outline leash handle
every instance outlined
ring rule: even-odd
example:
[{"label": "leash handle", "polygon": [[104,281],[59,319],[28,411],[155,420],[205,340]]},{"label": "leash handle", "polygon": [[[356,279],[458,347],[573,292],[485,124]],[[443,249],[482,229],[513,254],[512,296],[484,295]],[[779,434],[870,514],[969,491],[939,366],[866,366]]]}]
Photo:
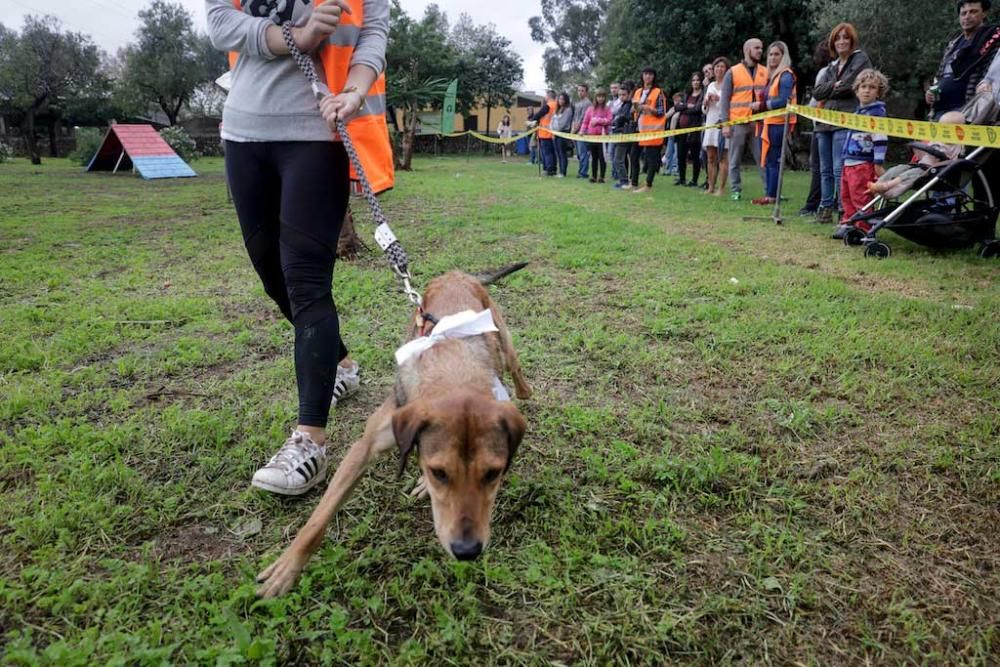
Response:
[{"label": "leash handle", "polygon": [[[342,141],[362,188],[362,193],[367,201],[377,226],[375,232],[375,240],[382,249],[395,274],[402,280],[404,292],[412,303],[422,309],[422,300],[420,294],[409,284],[412,277],[408,269],[409,260],[407,254],[393,233],[372,188],[355,147],[348,132],[346,122],[341,118],[337,118],[336,130]],[[323,81],[319,79],[311,57],[302,53],[295,43],[290,21],[281,25],[283,39],[293,59],[308,81],[315,96],[321,100],[332,93]]]}]

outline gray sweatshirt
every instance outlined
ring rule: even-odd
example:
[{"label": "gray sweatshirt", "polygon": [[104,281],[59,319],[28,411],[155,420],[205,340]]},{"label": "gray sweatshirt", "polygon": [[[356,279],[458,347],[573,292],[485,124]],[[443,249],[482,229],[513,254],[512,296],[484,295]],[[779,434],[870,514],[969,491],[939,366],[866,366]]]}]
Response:
[{"label": "gray sweatshirt", "polygon": [[578,133],[583,121],[586,110],[592,106],[592,102],[588,99],[579,100],[572,105],[574,110],[573,114],[572,131],[574,133]]},{"label": "gray sweatshirt", "polygon": [[[308,0],[287,0],[283,3],[270,0],[242,0],[243,10],[236,10],[230,0],[205,0],[209,36],[213,45],[221,51],[238,51],[240,55],[232,74],[232,85],[223,110],[222,139],[240,142],[282,141],[331,141],[334,137],[321,115],[307,80],[289,55],[276,56],[267,49],[265,34],[267,27],[291,21],[296,25],[305,25],[314,4]],[[364,22],[357,39],[351,65],[365,64],[380,74],[384,70],[389,18],[389,0],[364,0]],[[352,26],[343,26],[330,37],[336,41],[340,32],[350,30]],[[314,58],[318,75],[323,76],[322,65]]]},{"label": "gray sweatshirt", "polygon": [[557,110],[553,116],[551,124],[552,129],[563,132],[571,132],[574,119],[574,111],[572,106],[569,106],[562,110]]}]

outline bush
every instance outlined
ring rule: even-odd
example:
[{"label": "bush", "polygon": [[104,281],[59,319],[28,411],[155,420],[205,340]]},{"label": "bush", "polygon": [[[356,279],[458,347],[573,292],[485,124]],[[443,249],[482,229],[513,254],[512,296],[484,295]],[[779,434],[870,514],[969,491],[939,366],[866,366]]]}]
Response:
[{"label": "bush", "polygon": [[76,149],[67,156],[70,161],[85,167],[89,164],[91,160],[98,150],[104,137],[104,132],[98,128],[76,128],[75,135]]},{"label": "bush", "polygon": [[13,151],[12,147],[5,143],[0,140],[0,164],[10,161],[13,157]]},{"label": "bush", "polygon": [[184,161],[189,162],[199,157],[196,144],[187,131],[178,126],[173,126],[162,129],[159,134]]}]

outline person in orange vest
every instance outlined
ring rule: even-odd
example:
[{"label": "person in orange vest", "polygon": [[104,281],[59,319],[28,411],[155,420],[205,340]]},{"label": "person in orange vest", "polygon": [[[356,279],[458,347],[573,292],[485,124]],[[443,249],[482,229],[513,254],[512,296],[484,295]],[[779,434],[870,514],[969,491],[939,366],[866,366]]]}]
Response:
[{"label": "person in orange vest", "polygon": [[[744,57],[742,62],[730,69],[723,80],[720,98],[720,122],[735,121],[747,118],[763,110],[765,93],[768,82],[767,68],[760,63],[763,56],[763,42],[753,37],[745,42],[743,48]],[[760,138],[755,123],[744,123],[722,128],[729,147],[729,172],[730,190],[735,201],[741,199],[742,187],[740,168],[745,147],[748,142],[756,164],[760,165]],[[762,181],[765,174],[760,170]]]},{"label": "person in orange vest", "polygon": [[[775,41],[768,47],[767,60],[770,81],[765,104],[766,111],[785,108],[790,104],[797,104],[797,95],[796,78],[791,68],[791,59],[787,45],[781,41]],[[785,140],[785,116],[775,116],[763,120],[761,163],[765,168],[766,178],[766,191],[764,196],[753,200],[752,204],[763,205],[774,204],[778,195],[778,185],[782,145]],[[795,128],[796,116],[792,113],[789,117],[789,132]]]},{"label": "person in orange vest", "polygon": [[529,127],[538,126],[537,138],[543,169],[548,176],[556,176],[556,157],[554,143],[554,136],[549,130],[557,106],[556,101],[557,94],[554,90],[548,89],[546,93],[546,98],[537,112],[529,117],[528,122]]},{"label": "person in orange vest", "polygon": [[[632,106],[637,115],[638,133],[649,133],[663,131],[666,123],[666,101],[663,91],[656,86],[656,71],[648,66],[641,72],[642,86],[636,89],[632,98]],[[659,164],[660,153],[664,142],[663,137],[638,141],[630,150],[630,164],[631,186],[633,193],[647,192],[651,189]],[[644,186],[638,188],[640,156],[646,172],[646,181]]]},{"label": "person in orange vest", "polygon": [[[295,329],[294,363],[298,397],[298,422],[276,454],[253,475],[252,486],[287,495],[303,494],[326,477],[326,428],[331,407],[358,387],[358,368],[345,347],[331,288],[338,238],[347,211],[352,171],[346,149],[334,129],[339,118],[347,121],[348,132],[356,147],[373,190],[382,191],[393,185],[392,155],[385,118],[384,66],[390,13],[388,0],[328,0],[323,4],[302,0],[273,3],[232,0],[205,0],[209,36],[216,49],[231,52],[232,84],[222,113],[226,173],[247,252],[265,290]],[[319,61],[330,93],[320,103],[290,53],[285,34],[301,52]]]}]

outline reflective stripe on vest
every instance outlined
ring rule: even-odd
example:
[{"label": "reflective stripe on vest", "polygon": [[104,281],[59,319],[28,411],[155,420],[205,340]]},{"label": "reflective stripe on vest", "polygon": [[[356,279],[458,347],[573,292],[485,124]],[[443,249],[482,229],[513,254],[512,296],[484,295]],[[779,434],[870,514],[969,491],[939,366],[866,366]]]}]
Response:
[{"label": "reflective stripe on vest", "polygon": [[[392,188],[394,183],[393,159],[385,113],[387,108],[385,75],[383,71],[368,91],[361,109],[347,124],[347,128],[372,189],[377,193]],[[347,0],[352,13],[342,12],[338,27],[321,48],[318,56],[323,68],[317,68],[317,74],[325,75],[327,87],[335,93],[345,88],[355,47],[360,37],[364,19],[364,0]],[[235,67],[239,54],[232,51],[229,55],[230,69]],[[235,9],[241,10],[241,0],[231,0]],[[352,164],[350,174],[352,180],[358,180]]]},{"label": "reflective stripe on vest", "polygon": [[760,100],[763,96],[768,84],[768,75],[766,67],[760,64],[756,66],[755,75],[752,79],[748,69],[743,63],[739,63],[731,69],[733,89],[729,107],[730,111],[729,115],[730,121],[748,117],[752,115],[752,106],[755,101]]},{"label": "reflective stripe on vest", "polygon": [[[781,115],[764,119],[761,134],[761,146],[760,167],[766,167],[768,155],[771,150],[781,151],[781,146],[771,146],[769,128],[771,126],[784,126],[785,116]],[[768,93],[768,99],[775,99],[779,97],[780,80],[785,71],[793,77],[793,88],[787,104],[797,104],[797,89],[796,78],[791,69],[785,69],[773,78]],[[793,128],[796,123],[796,114],[788,114],[789,129]],[[782,133],[782,141],[786,140]]]},{"label": "reflective stripe on vest", "polygon": [[551,121],[557,107],[556,103],[552,101],[546,101],[546,104],[549,110],[545,116],[539,120],[539,130],[537,134],[539,139],[552,139],[553,137],[552,133],[547,130],[551,125]]},{"label": "reflective stripe on vest", "polygon": [[[786,69],[775,76],[768,91],[768,100],[779,98],[780,80],[785,71],[792,76],[793,84],[791,95],[788,101],[789,105],[797,105],[797,79],[794,73],[791,69]],[[781,115],[767,118],[763,120],[764,125],[784,125],[784,116],[779,116]],[[789,114],[789,125],[795,125],[797,121],[797,114]]]},{"label": "reflective stripe on vest", "polygon": [[[640,133],[647,132],[656,132],[663,131],[666,126],[666,115],[658,117],[653,114],[643,112],[639,114],[638,123],[638,130]],[[650,90],[645,101],[645,104],[655,109],[659,98],[663,92],[658,88],[655,87]],[[660,146],[664,142],[663,138],[658,138],[638,142],[640,146]],[[634,92],[632,101],[636,108],[640,103],[643,90],[641,87]]]}]

